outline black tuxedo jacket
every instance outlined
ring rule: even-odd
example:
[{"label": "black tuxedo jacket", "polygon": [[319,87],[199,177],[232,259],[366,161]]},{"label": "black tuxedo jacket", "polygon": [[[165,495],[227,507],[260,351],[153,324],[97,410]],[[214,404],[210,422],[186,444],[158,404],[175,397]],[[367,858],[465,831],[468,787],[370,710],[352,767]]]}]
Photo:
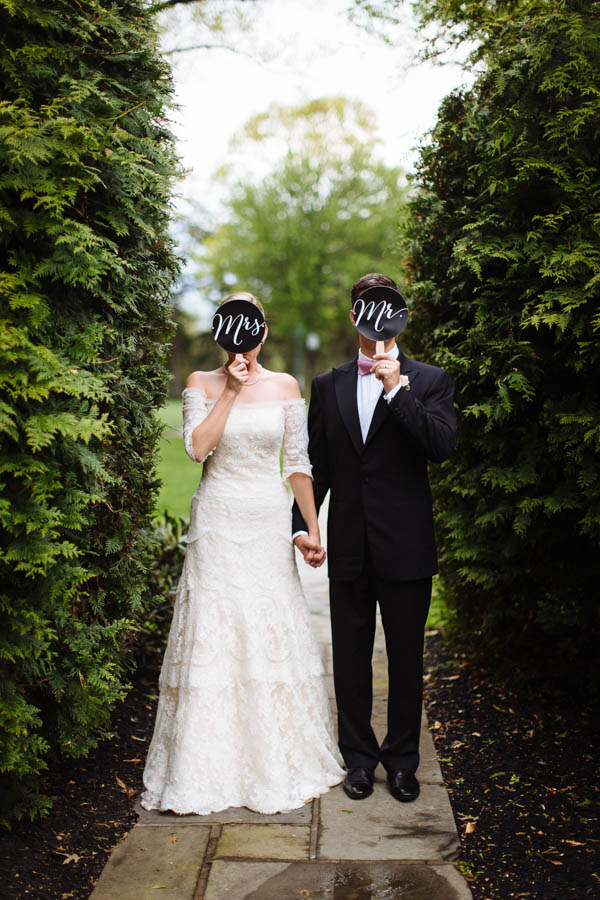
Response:
[{"label": "black tuxedo jacket", "polygon": [[[427,468],[428,459],[439,463],[449,456],[454,445],[455,423],[452,381],[444,370],[412,360],[400,354],[401,373],[409,377],[410,390],[400,389],[389,404],[381,396],[376,405],[366,442],[362,439],[357,406],[357,359],[314,378],[308,417],[310,459],[312,464],[315,499],[318,511],[329,489],[330,501],[327,531],[329,578],[339,580],[353,580],[361,572],[366,542],[378,577],[391,580],[413,580],[430,577],[437,571],[431,500]],[[307,530],[298,507],[293,504],[293,531]]]}]

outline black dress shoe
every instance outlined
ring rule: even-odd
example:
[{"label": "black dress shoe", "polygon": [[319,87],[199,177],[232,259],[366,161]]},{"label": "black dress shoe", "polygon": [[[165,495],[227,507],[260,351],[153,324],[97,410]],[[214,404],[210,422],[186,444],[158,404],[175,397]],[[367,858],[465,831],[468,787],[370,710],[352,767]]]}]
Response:
[{"label": "black dress shoe", "polygon": [[420,792],[420,788],[419,783],[414,773],[403,769],[390,769],[387,775],[390,792],[394,798],[401,802],[412,802],[417,798]]},{"label": "black dress shoe", "polygon": [[364,767],[355,767],[349,769],[343,781],[343,788],[348,797],[354,800],[358,800],[363,799],[371,795],[373,791],[374,770]]}]

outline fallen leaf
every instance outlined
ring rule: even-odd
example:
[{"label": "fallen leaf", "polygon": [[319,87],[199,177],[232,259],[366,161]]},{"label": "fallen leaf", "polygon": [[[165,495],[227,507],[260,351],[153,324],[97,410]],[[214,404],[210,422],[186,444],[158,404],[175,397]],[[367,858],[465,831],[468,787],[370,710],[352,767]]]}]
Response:
[{"label": "fallen leaf", "polygon": [[468,822],[465,827],[465,834],[469,834],[475,831],[475,823],[473,822]]},{"label": "fallen leaf", "polygon": [[72,853],[67,855],[63,861],[63,865],[68,863],[73,862],[77,863],[81,858],[81,856],[75,853]]},{"label": "fallen leaf", "polygon": [[352,811],[347,809],[339,808],[338,808],[337,812],[341,812],[350,814]]},{"label": "fallen leaf", "polygon": [[136,789],[130,788],[118,777],[120,776],[115,776],[115,780],[122,791],[126,794],[128,798],[135,796],[138,792]]},{"label": "fallen leaf", "polygon": [[177,843],[178,839],[178,838],[176,833],[172,833],[171,836],[171,840],[173,844]]}]

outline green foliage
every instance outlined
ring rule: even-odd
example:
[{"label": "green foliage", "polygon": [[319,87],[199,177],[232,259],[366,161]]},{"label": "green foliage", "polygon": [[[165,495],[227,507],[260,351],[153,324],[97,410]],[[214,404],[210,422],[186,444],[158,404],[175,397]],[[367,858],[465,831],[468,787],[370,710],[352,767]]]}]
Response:
[{"label": "green foliage", "polygon": [[252,119],[245,128],[243,140],[264,143],[267,157],[272,143],[293,149],[273,161],[271,171],[257,182],[244,177],[233,185],[226,205],[227,219],[205,242],[203,259],[220,291],[231,290],[232,274],[236,280],[236,288],[251,290],[266,304],[271,331],[267,347],[280,346],[285,367],[290,369],[294,352],[294,338],[302,329],[320,334],[323,359],[329,364],[344,359],[346,354],[354,352],[352,330],[348,328],[349,292],[352,283],[367,271],[390,268],[390,259],[395,245],[398,219],[406,199],[400,171],[375,160],[372,139],[374,128],[367,110],[342,98],[325,98],[297,108],[273,108],[269,113]]},{"label": "green foliage", "polygon": [[581,681],[590,677],[600,631],[597,597],[600,532],[600,416],[598,316],[600,273],[600,236],[598,148],[600,113],[600,3],[560,2],[510,4],[513,14],[485,33],[484,69],[470,92],[453,94],[444,101],[429,144],[423,147],[405,243],[410,262],[413,315],[408,341],[423,358],[446,367],[455,379],[459,412],[458,442],[452,459],[443,465],[435,488],[445,592],[459,613],[459,628],[476,637],[480,648],[510,662],[534,658]]},{"label": "green foliage", "polygon": [[169,191],[177,166],[164,117],[170,91],[169,72],[157,53],[153,23],[142,0],[125,0],[117,6],[101,0],[28,0],[27,4],[0,0],[0,60],[3,88],[0,104],[0,519],[0,820],[3,824],[48,808],[41,777],[49,759],[86,754],[108,731],[111,706],[124,694],[127,641],[134,617],[139,616],[151,546],[149,527],[157,485],[152,455],[161,430],[153,412],[164,400],[167,376],[166,357],[171,330],[169,288],[177,267],[167,233]]},{"label": "green foliage", "polygon": [[185,556],[185,544],[183,538],[188,525],[188,520],[165,511],[153,533],[153,544],[152,563],[146,576],[146,595],[137,618],[133,649],[136,667],[154,678],[160,667],[168,636],[172,618],[175,596]]}]

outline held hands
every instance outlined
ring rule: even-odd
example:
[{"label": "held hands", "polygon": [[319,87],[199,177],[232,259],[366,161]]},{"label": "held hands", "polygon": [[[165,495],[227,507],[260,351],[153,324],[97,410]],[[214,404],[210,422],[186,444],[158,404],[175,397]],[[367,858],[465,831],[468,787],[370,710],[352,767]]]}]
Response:
[{"label": "held hands", "polygon": [[388,393],[400,383],[400,364],[399,359],[393,359],[385,354],[375,354],[373,358],[375,362],[371,370],[374,375],[381,381],[383,385],[384,393]]},{"label": "held hands", "polygon": [[319,534],[302,534],[295,537],[294,542],[303,555],[305,562],[315,568],[321,566],[325,560],[326,556],[326,552],[320,543],[320,538]]}]

